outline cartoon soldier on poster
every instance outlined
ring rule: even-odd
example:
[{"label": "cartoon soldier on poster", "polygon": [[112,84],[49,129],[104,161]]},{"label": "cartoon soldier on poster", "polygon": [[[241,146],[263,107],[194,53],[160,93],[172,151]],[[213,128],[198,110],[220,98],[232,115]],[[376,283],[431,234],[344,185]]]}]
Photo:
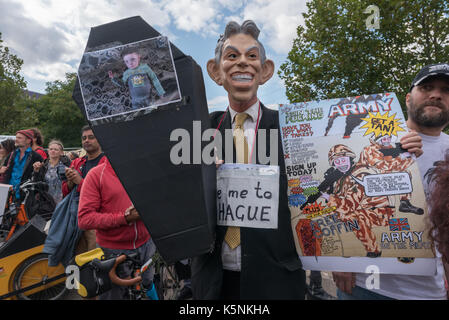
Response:
[{"label": "cartoon soldier on poster", "polygon": [[[392,138],[388,135],[379,135],[377,138],[374,134],[370,140],[370,145],[365,147],[360,155],[359,163],[364,164],[377,169],[382,173],[403,172],[407,170],[414,162],[414,158],[405,150],[401,148],[400,143],[396,143],[394,147],[392,144]],[[408,212],[420,215],[424,214],[424,210],[411,204],[410,199],[412,194],[409,193],[401,195],[399,210],[401,212]],[[411,175],[409,171],[407,171],[409,175]]]},{"label": "cartoon soldier on poster", "polygon": [[[359,163],[355,163],[356,155],[347,145],[339,144],[332,147],[329,151],[328,157],[331,167],[326,171],[325,178],[318,188],[320,192],[317,197],[324,197],[327,201],[327,206],[331,207],[335,206],[338,217],[342,222],[351,221],[356,221],[359,228],[353,230],[356,236],[362,243],[367,253],[367,257],[377,257],[381,255],[381,250],[376,240],[375,235],[371,229],[375,226],[387,226],[389,218],[394,214],[394,207],[390,206],[389,200],[387,196],[370,197],[366,196],[363,186],[358,183],[356,179],[363,180],[364,176],[378,173],[375,169]],[[310,202],[314,199],[308,199]]]}]

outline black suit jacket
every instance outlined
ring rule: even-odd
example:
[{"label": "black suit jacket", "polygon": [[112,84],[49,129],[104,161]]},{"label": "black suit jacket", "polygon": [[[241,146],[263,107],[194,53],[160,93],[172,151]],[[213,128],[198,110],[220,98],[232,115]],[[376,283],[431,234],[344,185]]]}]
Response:
[{"label": "black suit jacket", "polygon": [[[270,129],[276,129],[278,133],[278,163],[280,167],[280,185],[279,196],[278,229],[241,228],[241,279],[240,296],[242,300],[257,299],[304,299],[305,287],[305,274],[295,248],[291,224],[291,218],[287,198],[287,178],[286,174],[279,129],[278,112],[266,108],[261,104],[262,112],[255,144],[258,145],[261,129],[266,129],[267,154],[269,154],[270,146]],[[194,299],[219,299],[221,290],[223,273],[221,258],[221,251],[226,227],[217,226],[215,246],[212,252],[192,259],[192,287]],[[221,120],[223,120],[219,128],[223,138],[223,158],[225,158],[225,129],[232,129],[230,114],[228,110],[223,118],[223,112],[215,112],[211,114],[211,122],[212,128],[217,128]],[[256,163],[260,162],[256,153]]]}]

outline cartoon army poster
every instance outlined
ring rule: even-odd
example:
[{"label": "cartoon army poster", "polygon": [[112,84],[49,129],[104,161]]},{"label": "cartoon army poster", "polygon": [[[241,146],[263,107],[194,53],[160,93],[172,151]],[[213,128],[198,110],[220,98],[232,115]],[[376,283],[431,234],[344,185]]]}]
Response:
[{"label": "cartoon army poster", "polygon": [[396,94],[386,93],[279,106],[279,115],[288,186],[288,196],[296,248],[301,258],[337,257],[377,258],[376,263],[384,258],[394,261],[399,257],[409,257],[401,262],[413,262],[415,258],[434,258],[424,222],[427,210],[421,178],[415,157],[400,147],[399,139],[408,131]]}]

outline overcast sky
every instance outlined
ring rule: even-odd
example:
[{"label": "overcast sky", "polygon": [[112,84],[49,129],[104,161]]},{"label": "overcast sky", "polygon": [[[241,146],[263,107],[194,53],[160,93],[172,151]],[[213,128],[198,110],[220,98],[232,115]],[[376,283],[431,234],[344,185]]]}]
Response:
[{"label": "overcast sky", "polygon": [[[260,40],[266,48],[268,57],[275,61],[276,71],[286,58],[296,34],[296,27],[304,22],[301,13],[306,11],[306,0],[144,0],[0,0],[0,30],[4,44],[23,60],[22,74],[27,82],[29,90],[44,93],[46,81],[63,80],[66,72],[76,72],[85,47],[91,27],[138,15],[162,34],[168,36],[170,41],[186,54],[191,55],[202,68],[209,107],[218,107],[223,108],[227,106],[226,92],[209,79],[206,69],[207,60],[213,57],[214,48],[219,34],[223,32],[225,24],[232,19],[241,22],[247,19],[253,19],[261,30]],[[276,72],[274,77],[259,89],[259,98],[266,104],[288,103],[283,84]]]}]

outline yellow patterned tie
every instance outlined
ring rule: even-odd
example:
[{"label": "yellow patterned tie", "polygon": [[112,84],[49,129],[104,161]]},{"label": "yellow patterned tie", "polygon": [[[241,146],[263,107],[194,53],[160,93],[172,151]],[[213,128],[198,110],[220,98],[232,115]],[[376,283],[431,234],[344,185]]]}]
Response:
[{"label": "yellow patterned tie", "polygon": [[[244,134],[243,124],[249,115],[245,113],[237,113],[235,117],[235,126],[233,131],[234,143],[236,151],[236,157],[237,163],[248,163],[248,143],[246,138]],[[234,249],[240,245],[240,227],[230,226],[227,229],[224,240],[228,244],[231,249]]]}]

